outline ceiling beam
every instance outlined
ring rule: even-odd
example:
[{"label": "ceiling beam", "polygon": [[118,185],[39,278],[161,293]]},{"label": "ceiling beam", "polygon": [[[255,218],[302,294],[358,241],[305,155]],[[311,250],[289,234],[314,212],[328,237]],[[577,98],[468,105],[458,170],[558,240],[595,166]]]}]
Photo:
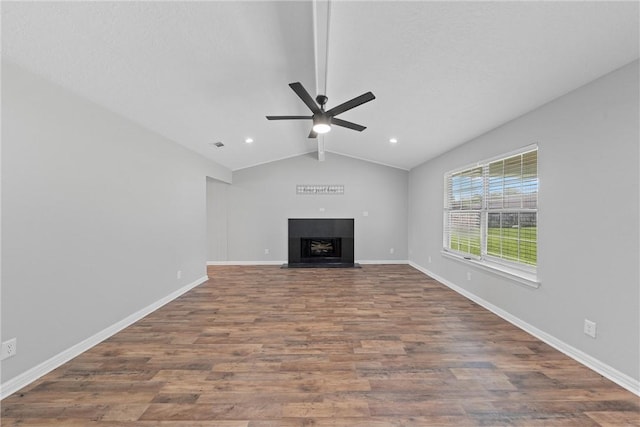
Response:
[{"label": "ceiling beam", "polygon": [[324,136],[320,135],[317,139],[317,143],[318,153],[317,151],[318,157],[318,161],[322,162],[323,161],[325,160],[324,140]]},{"label": "ceiling beam", "polygon": [[314,42],[316,85],[316,95],[321,94],[326,95],[327,91],[327,77],[329,49],[329,30],[331,7],[331,0],[313,0]]},{"label": "ceiling beam", "polygon": [[[315,74],[316,80],[316,95],[322,94],[326,96],[327,90],[327,81],[329,48],[329,37],[330,33],[329,29],[331,5],[329,0],[313,0],[314,43]],[[317,139],[318,161],[325,161],[324,142],[324,135],[319,135]]]}]

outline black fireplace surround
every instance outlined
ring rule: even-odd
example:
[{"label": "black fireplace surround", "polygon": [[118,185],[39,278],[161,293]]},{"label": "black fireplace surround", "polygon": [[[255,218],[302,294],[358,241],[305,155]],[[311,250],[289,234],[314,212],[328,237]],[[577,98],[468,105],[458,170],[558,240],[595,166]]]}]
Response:
[{"label": "black fireplace surround", "polygon": [[335,219],[323,218],[319,219],[309,218],[296,218],[288,220],[288,267],[354,267],[358,265],[354,263],[354,219],[345,219],[339,218]]}]

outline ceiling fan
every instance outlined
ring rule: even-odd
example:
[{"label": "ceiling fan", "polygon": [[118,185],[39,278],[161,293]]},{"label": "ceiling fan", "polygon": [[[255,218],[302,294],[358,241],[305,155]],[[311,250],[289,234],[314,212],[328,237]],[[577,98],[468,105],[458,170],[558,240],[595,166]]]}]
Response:
[{"label": "ceiling fan", "polygon": [[337,118],[335,116],[372,100],[376,98],[371,91],[343,103],[326,111],[324,107],[328,99],[325,95],[318,95],[315,100],[311,96],[302,85],[299,81],[288,84],[307,106],[313,114],[312,116],[265,116],[269,120],[288,120],[309,119],[313,119],[313,126],[308,138],[317,138],[318,134],[328,133],[331,129],[331,125],[339,126],[359,131],[363,131],[367,127]]}]

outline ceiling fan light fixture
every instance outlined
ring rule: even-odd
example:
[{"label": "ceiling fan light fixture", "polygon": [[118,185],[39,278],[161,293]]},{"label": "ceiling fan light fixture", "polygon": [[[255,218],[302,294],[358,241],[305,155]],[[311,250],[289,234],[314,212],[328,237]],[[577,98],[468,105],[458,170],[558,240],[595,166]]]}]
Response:
[{"label": "ceiling fan light fixture", "polygon": [[318,134],[323,134],[328,132],[332,129],[330,125],[331,121],[330,117],[329,117],[322,115],[321,116],[315,117],[314,120],[313,131],[317,133]]},{"label": "ceiling fan light fixture", "polygon": [[327,133],[331,130],[331,126],[327,124],[323,123],[318,123],[313,126],[313,131],[317,133],[318,134],[322,134]]}]

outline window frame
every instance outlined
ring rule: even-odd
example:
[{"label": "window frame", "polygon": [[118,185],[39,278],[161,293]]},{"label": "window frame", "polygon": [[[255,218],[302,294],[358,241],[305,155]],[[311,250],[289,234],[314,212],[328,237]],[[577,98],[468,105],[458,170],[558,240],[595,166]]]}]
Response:
[{"label": "window frame", "polygon": [[[540,184],[539,173],[539,159],[536,154],[536,199],[535,208],[521,206],[517,208],[504,207],[500,208],[489,208],[489,165],[496,162],[535,151],[538,152],[538,144],[534,143],[516,150],[496,156],[449,171],[444,174],[443,235],[442,255],[452,259],[465,262],[500,275],[511,278],[518,282],[530,286],[537,287],[541,284],[537,276],[538,270],[537,266],[538,232],[538,215],[539,209],[537,201]],[[532,265],[524,262],[514,261],[489,254],[488,247],[489,214],[498,212],[520,213],[536,213],[536,264]],[[450,215],[454,212],[469,213],[480,212],[480,254],[476,255],[468,252],[462,252],[449,247],[451,234]],[[472,171],[480,167],[482,171],[482,200],[480,209],[451,209],[450,200],[452,183],[451,178],[456,175]]]}]

